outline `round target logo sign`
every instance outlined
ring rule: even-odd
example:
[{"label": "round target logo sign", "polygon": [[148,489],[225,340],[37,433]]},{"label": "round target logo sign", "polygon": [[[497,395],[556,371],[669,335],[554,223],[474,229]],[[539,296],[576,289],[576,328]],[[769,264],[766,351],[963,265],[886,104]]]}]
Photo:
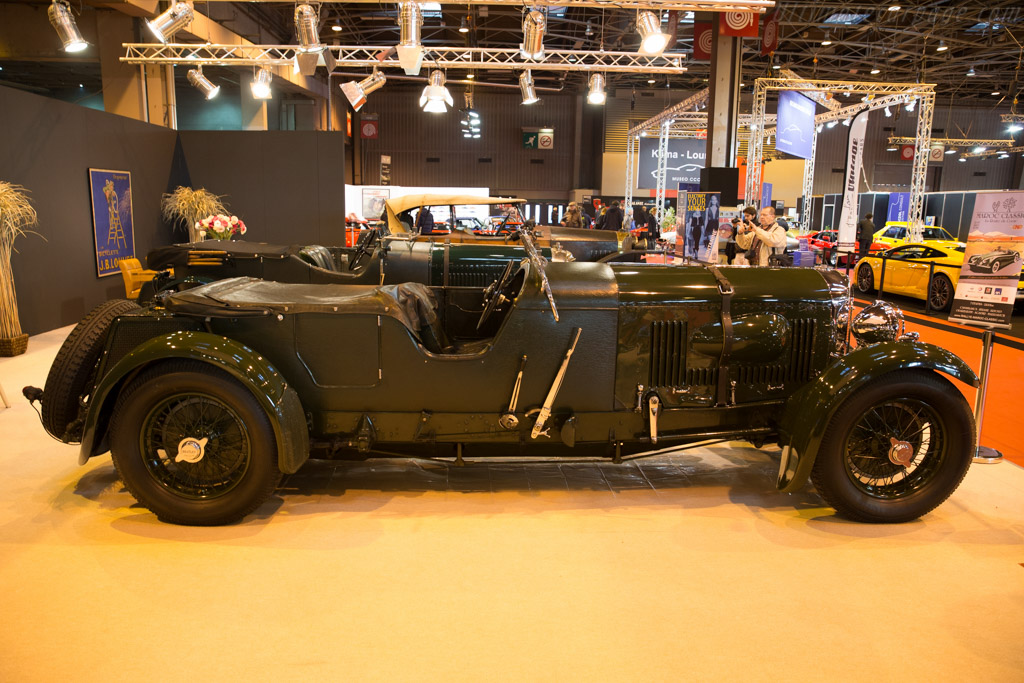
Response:
[{"label": "round target logo sign", "polygon": [[913,161],[915,154],[915,145],[903,145],[900,150],[900,154],[901,160],[908,161]]},{"label": "round target logo sign", "polygon": [[378,121],[365,121],[361,123],[361,137],[365,139],[374,139],[378,138]]}]

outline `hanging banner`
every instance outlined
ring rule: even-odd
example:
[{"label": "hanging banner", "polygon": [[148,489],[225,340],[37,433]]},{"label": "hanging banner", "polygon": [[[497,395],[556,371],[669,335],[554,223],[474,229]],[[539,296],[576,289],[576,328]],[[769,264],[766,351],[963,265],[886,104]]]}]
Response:
[{"label": "hanging banner", "polygon": [[886,222],[905,222],[909,221],[909,206],[910,192],[894,192],[889,195],[888,208]]},{"label": "hanging banner", "polygon": [[1020,278],[1024,248],[1024,192],[1003,192],[999,193],[981,193],[977,195],[963,264],[948,320],[974,325],[1009,329]]},{"label": "hanging banner", "polygon": [[679,217],[684,219],[677,223],[675,252],[677,257],[709,263],[718,263],[718,245],[720,214],[720,192],[686,192],[681,187],[678,195]]},{"label": "hanging banner", "polygon": [[758,14],[753,12],[732,11],[720,13],[719,22],[720,34],[724,36],[741,37],[758,37]]},{"label": "hanging banner", "polygon": [[693,27],[694,32],[693,47],[693,54],[692,59],[706,61],[711,60],[712,38],[713,40],[712,23],[694,22]]},{"label": "hanging banner", "polygon": [[863,158],[864,142],[869,111],[865,110],[855,116],[849,128],[847,161],[844,182],[840,218],[838,222],[838,250],[842,252],[853,253],[857,246],[857,240],[859,180]]},{"label": "hanging banner", "polygon": [[777,49],[778,39],[779,21],[778,23],[779,11],[775,11],[764,15],[762,25],[762,33],[761,56],[768,56]]},{"label": "hanging banner", "polygon": [[135,257],[132,202],[131,172],[89,168],[89,174],[93,219],[93,232],[95,245],[97,276],[102,277],[120,273],[120,260]]},{"label": "hanging banner", "polygon": [[915,156],[916,150],[915,145],[902,145],[900,148],[900,159],[903,161],[908,161],[912,162]]},{"label": "hanging banner", "polygon": [[777,112],[776,139],[775,146],[777,150],[805,159],[810,159],[814,129],[815,103],[799,93],[794,91],[780,91]]},{"label": "hanging banner", "polygon": [[[666,152],[666,180],[665,187],[670,188],[675,187],[679,182],[699,186],[701,169],[705,168],[706,154],[706,140],[695,139],[669,138]],[[657,189],[658,137],[642,137],[639,142],[638,153],[637,189]]]},{"label": "hanging banner", "polygon": [[762,185],[760,207],[762,208],[767,207],[772,205],[772,193],[773,187],[772,183],[763,182]]},{"label": "hanging banner", "polygon": [[380,180],[379,185],[386,186],[391,184],[391,155],[381,155],[380,162]]}]

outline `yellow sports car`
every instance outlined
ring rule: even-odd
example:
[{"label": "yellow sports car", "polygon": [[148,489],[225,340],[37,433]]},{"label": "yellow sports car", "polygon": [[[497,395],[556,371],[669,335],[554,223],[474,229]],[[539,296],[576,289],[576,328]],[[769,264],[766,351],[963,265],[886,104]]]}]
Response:
[{"label": "yellow sports car", "polygon": [[[927,299],[934,310],[947,311],[951,305],[963,262],[965,246],[945,247],[932,242],[927,244],[909,244],[894,248],[880,254],[861,259],[856,269],[856,288],[864,294],[878,289],[881,280],[884,255],[885,261],[884,292],[900,294],[923,300]],[[1016,300],[1024,299],[1024,279],[1018,283]],[[931,281],[929,285],[930,264],[934,264]]]},{"label": "yellow sports car", "polygon": [[[874,242],[884,245],[885,249],[889,249],[909,243],[909,228],[905,222],[889,222],[885,227],[874,234]],[[964,243],[957,241],[955,237],[943,228],[934,226],[923,226],[923,242],[931,246],[936,246],[942,248],[964,247]]]}]

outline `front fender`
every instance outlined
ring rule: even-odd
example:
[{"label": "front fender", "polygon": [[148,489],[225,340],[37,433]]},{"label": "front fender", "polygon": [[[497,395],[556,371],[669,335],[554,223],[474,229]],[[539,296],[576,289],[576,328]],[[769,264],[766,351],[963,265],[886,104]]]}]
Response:
[{"label": "front fender", "polygon": [[171,359],[191,359],[219,367],[243,384],[253,395],[267,414],[273,427],[277,443],[279,469],[285,473],[294,473],[309,457],[309,439],[304,412],[298,396],[279,372],[259,353],[239,342],[207,332],[181,331],[149,339],[124,357],[104,376],[92,394],[85,419],[78,464],[84,464],[91,457],[103,451],[110,415],[119,393],[129,379],[145,368],[159,361]]},{"label": "front fender", "polygon": [[784,442],[777,486],[782,492],[793,492],[804,486],[808,479],[827,427],[838,408],[852,393],[869,382],[887,373],[907,369],[925,369],[944,373],[974,387],[980,384],[978,377],[964,361],[948,351],[930,344],[914,342],[885,342],[858,349],[841,358],[816,379],[795,393],[787,404],[780,426]]}]

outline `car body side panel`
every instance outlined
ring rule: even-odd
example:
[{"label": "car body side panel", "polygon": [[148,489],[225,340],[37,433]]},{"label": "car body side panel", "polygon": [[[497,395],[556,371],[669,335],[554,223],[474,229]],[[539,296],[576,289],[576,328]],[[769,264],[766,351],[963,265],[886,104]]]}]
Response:
[{"label": "car body side panel", "polygon": [[210,364],[229,373],[249,390],[267,413],[274,430],[278,449],[279,466],[284,473],[295,472],[308,457],[308,434],[302,405],[295,391],[271,363],[259,353],[237,341],[206,332],[184,331],[150,338],[121,359],[104,376],[92,394],[85,421],[79,459],[83,465],[105,441],[106,424],[102,416],[108,415],[123,383],[142,369],[160,361],[172,359],[190,359]]},{"label": "car body side panel", "polygon": [[[857,349],[838,360],[814,381],[801,388],[790,398],[782,418],[780,442],[783,446],[783,459],[780,467],[778,488],[786,493],[796,491],[806,483],[830,421],[843,402],[854,392],[873,380],[893,371],[908,369],[917,369],[937,371],[976,387],[979,383],[977,376],[966,363],[945,349],[930,344],[910,342],[885,342]],[[813,414],[814,420],[806,419]]]}]

